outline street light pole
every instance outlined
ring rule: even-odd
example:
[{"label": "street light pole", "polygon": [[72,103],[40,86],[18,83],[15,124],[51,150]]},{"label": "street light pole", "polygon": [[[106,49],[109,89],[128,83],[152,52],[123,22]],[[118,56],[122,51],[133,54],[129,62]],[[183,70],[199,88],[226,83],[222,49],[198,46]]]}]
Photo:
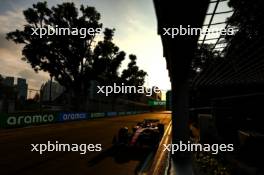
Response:
[{"label": "street light pole", "polygon": [[50,76],[50,81],[49,94],[49,102],[53,101],[52,100],[52,76]]}]

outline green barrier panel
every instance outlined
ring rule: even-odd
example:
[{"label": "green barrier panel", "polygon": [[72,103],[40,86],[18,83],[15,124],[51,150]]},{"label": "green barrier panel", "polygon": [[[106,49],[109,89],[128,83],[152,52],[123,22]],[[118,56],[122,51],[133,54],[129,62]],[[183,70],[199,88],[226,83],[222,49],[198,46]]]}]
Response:
[{"label": "green barrier panel", "polygon": [[118,115],[121,116],[126,115],[126,112],[118,112]]},{"label": "green barrier panel", "polygon": [[29,126],[34,125],[45,124],[50,123],[54,123],[57,121],[58,115],[56,112],[38,112],[40,113],[35,112],[33,113],[20,113],[6,114],[2,119],[2,127],[5,128],[13,128]]},{"label": "green barrier panel", "polygon": [[127,110],[126,115],[132,115],[132,112],[128,111]]},{"label": "green barrier panel", "polygon": [[91,118],[96,118],[105,117],[106,115],[106,113],[102,112],[94,112],[96,113],[91,113]]},{"label": "green barrier panel", "polygon": [[166,101],[157,101],[151,100],[149,101],[148,102],[149,106],[165,106],[166,105]]},{"label": "green barrier panel", "polygon": [[4,123],[6,116],[6,114],[2,113],[0,113],[0,128],[4,128]]}]

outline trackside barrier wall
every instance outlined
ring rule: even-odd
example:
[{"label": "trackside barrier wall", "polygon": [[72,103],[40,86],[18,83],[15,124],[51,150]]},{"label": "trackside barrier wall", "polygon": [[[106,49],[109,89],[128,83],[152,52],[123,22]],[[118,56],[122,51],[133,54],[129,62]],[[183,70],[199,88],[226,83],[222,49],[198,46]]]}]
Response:
[{"label": "trackside barrier wall", "polygon": [[43,113],[39,112],[41,113],[16,113],[10,114],[0,115],[1,117],[0,122],[1,122],[0,126],[3,128],[15,128],[28,126],[35,125],[46,124],[51,123],[55,123],[57,119],[57,113],[53,112],[47,112]]},{"label": "trackside barrier wall", "polygon": [[118,112],[118,116],[121,116],[126,115],[126,112]]},{"label": "trackside barrier wall", "polygon": [[106,116],[110,117],[113,116],[117,116],[117,112],[106,112]]},{"label": "trackside barrier wall", "polygon": [[26,113],[17,113],[3,114],[5,113],[0,114],[0,128],[16,128],[29,126],[45,124],[54,123],[61,123],[69,121],[71,121],[88,120],[94,118],[108,117],[117,116],[121,116],[139,114],[146,113],[150,111],[135,111],[121,112],[117,112],[111,111],[113,112],[97,112],[93,113],[81,112],[42,112],[36,113],[38,112]]},{"label": "trackside barrier wall", "polygon": [[167,150],[164,151],[164,147],[161,145],[167,145],[171,143],[172,129],[172,123],[170,122],[165,132],[164,133],[163,137],[157,150],[154,157],[149,162],[151,166],[146,168],[144,172],[144,170],[138,175],[163,175],[168,174],[169,167],[170,163],[170,152]]},{"label": "trackside barrier wall", "polygon": [[0,128],[4,128],[5,118],[6,118],[6,114],[2,113],[2,115],[0,112]]},{"label": "trackside barrier wall", "polygon": [[130,112],[126,112],[126,115],[132,115],[132,113]]},{"label": "trackside barrier wall", "polygon": [[61,122],[67,121],[82,120],[86,120],[91,118],[91,114],[90,113],[78,112],[60,112],[58,116],[58,121]]},{"label": "trackside barrier wall", "polygon": [[91,113],[91,118],[96,118],[105,117],[106,116],[104,112],[98,112],[96,113]]}]

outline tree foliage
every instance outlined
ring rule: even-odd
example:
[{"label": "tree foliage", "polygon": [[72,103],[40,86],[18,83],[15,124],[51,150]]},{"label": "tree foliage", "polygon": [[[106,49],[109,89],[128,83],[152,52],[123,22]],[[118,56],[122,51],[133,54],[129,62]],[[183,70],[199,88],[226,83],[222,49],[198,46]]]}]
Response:
[{"label": "tree foliage", "polygon": [[252,39],[259,36],[263,35],[264,33],[263,29],[264,23],[262,22],[264,17],[263,9],[264,7],[264,1],[260,0],[230,0],[228,4],[228,5],[234,9],[235,13],[228,19],[228,24],[229,22],[230,26],[238,28],[240,34],[244,33],[243,34],[245,38]]},{"label": "tree foliage", "polygon": [[211,66],[215,61],[220,60],[220,56],[218,51],[212,49],[214,45],[210,44],[202,44],[204,45],[199,45],[196,51],[195,52],[194,57],[191,62],[190,76],[191,80],[198,74]]},{"label": "tree foliage", "polygon": [[242,52],[243,52],[250,47],[254,47],[255,48],[259,47],[263,44],[264,40],[263,41],[264,31],[264,22],[263,24],[264,15],[263,11],[264,5],[264,1],[262,0],[230,0],[228,4],[230,7],[234,9],[234,12],[232,16],[227,20],[229,24],[229,27],[236,28],[237,30],[236,34],[233,36],[226,36],[227,42],[228,40],[228,45],[227,56],[231,57],[235,57],[237,55],[232,54],[235,50],[237,53]]},{"label": "tree foliage", "polygon": [[121,78],[125,81],[127,85],[143,86],[142,85],[144,84],[145,80],[145,76],[147,76],[147,73],[145,71],[141,70],[139,70],[139,68],[136,64],[136,59],[137,59],[136,55],[130,54],[132,55],[129,55],[130,62],[127,67],[127,69],[123,70]]},{"label": "tree foliage", "polygon": [[127,75],[120,76],[118,70],[126,55],[124,51],[120,51],[118,47],[113,43],[114,29],[105,28],[103,34],[103,41],[98,41],[97,35],[86,35],[85,37],[81,37],[78,35],[69,35],[65,36],[61,35],[45,35],[41,38],[36,35],[32,35],[32,29],[53,27],[54,28],[92,28],[95,30],[99,28],[102,29],[102,23],[100,23],[100,13],[93,7],[81,5],[78,10],[73,3],[65,3],[59,4],[53,7],[49,8],[46,2],[38,2],[23,12],[27,23],[22,30],[16,30],[7,34],[7,39],[14,41],[16,43],[25,45],[22,51],[23,56],[23,60],[31,64],[32,68],[37,72],[41,70],[49,73],[51,77],[52,77],[67,89],[73,90],[76,94],[80,95],[80,92],[84,92],[89,86],[90,80],[96,80],[102,82],[120,81],[122,77],[130,83],[134,83],[143,84],[146,73],[138,68],[134,58],[128,69],[129,73],[123,73]]}]

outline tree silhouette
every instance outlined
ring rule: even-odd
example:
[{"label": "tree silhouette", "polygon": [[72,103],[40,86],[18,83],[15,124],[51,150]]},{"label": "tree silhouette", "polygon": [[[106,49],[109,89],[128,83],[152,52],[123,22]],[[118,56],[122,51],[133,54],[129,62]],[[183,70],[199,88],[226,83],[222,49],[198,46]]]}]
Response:
[{"label": "tree silhouette", "polygon": [[[120,77],[118,74],[118,70],[122,62],[125,58],[125,52],[119,50],[119,48],[113,43],[114,29],[105,28],[103,33],[104,37],[103,41],[98,41],[95,35],[88,35],[80,37],[80,35],[69,35],[65,36],[61,35],[44,35],[41,37],[36,35],[32,35],[32,29],[53,27],[54,28],[83,28],[102,29],[102,23],[99,22],[100,18],[100,13],[98,13],[94,7],[85,6],[81,5],[79,10],[75,7],[74,3],[63,3],[48,9],[47,2],[38,2],[23,12],[27,23],[22,30],[16,30],[7,34],[7,39],[11,40],[19,44],[24,44],[24,47],[22,51],[23,56],[22,60],[26,61],[31,64],[32,68],[37,72],[41,70],[46,72],[68,90],[72,91],[75,97],[84,97],[87,92],[90,80],[95,80],[102,82],[121,81]],[[128,75],[135,77],[138,77],[137,83],[142,84],[144,81],[145,73],[142,71],[138,71],[133,70],[133,73]],[[132,65],[136,68],[138,66]],[[134,73],[138,75],[133,75]]]},{"label": "tree silhouette", "polygon": [[219,61],[221,57],[219,54],[219,51],[217,51],[213,50],[213,44],[205,44],[201,45],[198,45],[198,47],[195,52],[194,57],[191,62],[190,73],[190,80],[192,81],[194,77],[198,74],[211,66],[216,60]]},{"label": "tree silhouette", "polygon": [[146,78],[147,74],[145,71],[141,70],[139,70],[139,68],[136,64],[136,59],[137,59],[136,55],[130,54],[132,55],[129,55],[130,62],[127,67],[127,69],[124,69],[121,76],[122,80],[128,85],[141,86],[143,85],[145,81],[145,76]]},{"label": "tree silhouette", "polygon": [[226,36],[228,43],[227,53],[227,57],[229,56],[236,57],[236,55],[230,53],[234,53],[234,51],[239,52],[237,53],[244,51],[250,47],[248,46],[254,46],[254,48],[262,47],[264,41],[263,37],[264,33],[264,25],[263,21],[264,17],[264,13],[262,13],[264,6],[264,1],[262,0],[255,0],[251,1],[245,0],[230,0],[228,4],[228,5],[234,9],[234,14],[229,18],[228,19],[229,27],[232,28],[236,28],[237,30],[236,34],[232,36]]},{"label": "tree silhouette", "polygon": [[104,32],[104,40],[99,42],[96,46],[94,50],[92,66],[93,66],[92,75],[94,76],[93,78],[105,84],[107,84],[113,82],[119,81],[119,79],[118,70],[121,65],[122,62],[125,58],[125,52],[121,51],[119,51],[119,48],[112,42],[113,38],[114,30],[106,29]]},{"label": "tree silhouette", "polygon": [[10,39],[17,43],[25,44],[22,53],[24,57],[22,59],[30,63],[33,69],[37,72],[40,70],[47,71],[52,76],[54,76],[57,81],[68,89],[72,89],[76,92],[81,92],[86,83],[87,73],[89,73],[91,68],[92,44],[95,39],[95,35],[88,35],[83,38],[77,35],[69,35],[65,36],[59,35],[45,35],[41,38],[35,35],[31,35],[33,27],[35,30],[36,28],[43,27],[47,28],[48,26],[66,28],[102,28],[102,24],[99,23],[100,15],[95,9],[94,7],[88,7],[81,6],[80,9],[81,15],[75,7],[74,3],[65,3],[49,9],[46,2],[38,2],[37,4],[33,4],[33,8],[29,8],[23,12],[27,22],[22,31],[18,30],[7,34],[7,39]]},{"label": "tree silhouette", "polygon": [[[129,62],[126,70],[125,68],[122,72],[121,78],[122,82],[123,82],[127,85],[132,86],[143,86],[144,82],[145,82],[145,78],[147,75],[148,74],[144,71],[139,69],[139,68],[136,64],[136,59],[137,59],[136,55],[130,54],[132,55],[129,55],[130,62]],[[141,96],[141,94],[128,94],[128,97],[133,100],[139,100],[139,99]]]},{"label": "tree silhouette", "polygon": [[228,4],[229,6],[233,8],[235,12],[228,20],[229,24],[233,27],[234,27],[238,28],[239,32],[243,32],[244,36],[252,39],[259,36],[263,35],[264,31],[263,30],[264,23],[262,22],[264,17],[264,14],[262,13],[264,6],[264,1],[260,0],[253,0],[253,2],[248,0],[230,0]]}]

